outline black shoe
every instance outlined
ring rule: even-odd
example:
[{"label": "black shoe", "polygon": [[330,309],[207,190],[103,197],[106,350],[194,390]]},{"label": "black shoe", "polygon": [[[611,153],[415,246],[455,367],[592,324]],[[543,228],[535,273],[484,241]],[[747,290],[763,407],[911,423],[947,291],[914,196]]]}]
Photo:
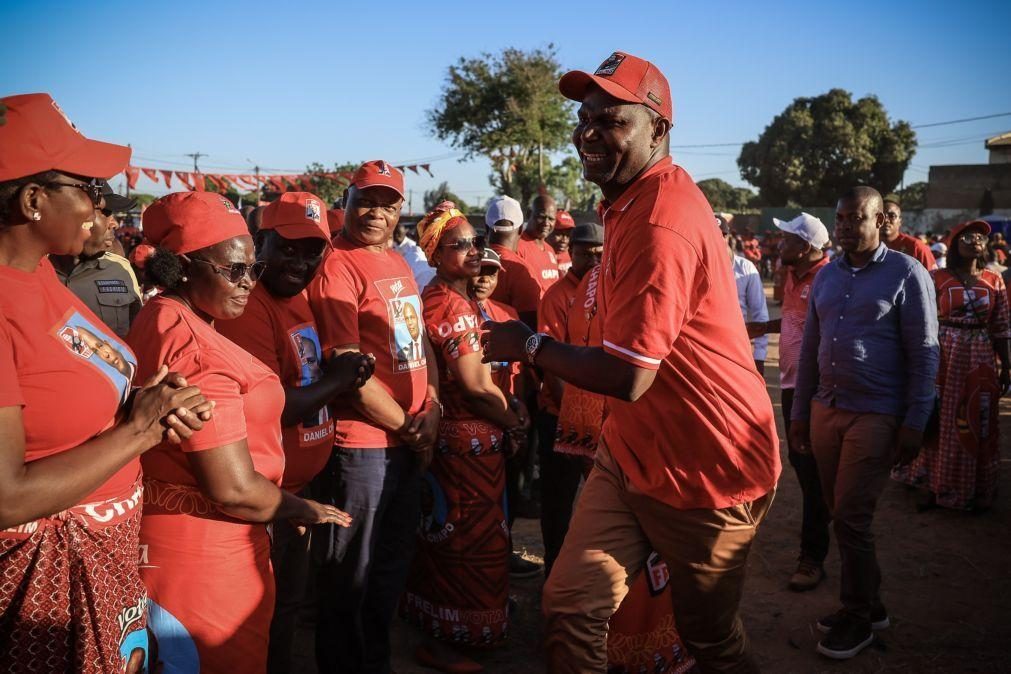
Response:
[{"label": "black shoe", "polygon": [[874,635],[869,623],[847,614],[838,617],[834,625],[825,637],[817,644],[817,652],[829,658],[842,660],[854,657],[874,641]]},{"label": "black shoe", "polygon": [[518,553],[514,552],[510,555],[509,562],[509,573],[512,578],[528,578],[540,575],[543,565],[526,560]]},{"label": "black shoe", "polygon": [[[870,629],[875,630],[880,630],[890,627],[890,619],[884,606],[879,604],[871,609]],[[828,634],[847,614],[845,608],[818,620],[816,626],[820,632]]]}]

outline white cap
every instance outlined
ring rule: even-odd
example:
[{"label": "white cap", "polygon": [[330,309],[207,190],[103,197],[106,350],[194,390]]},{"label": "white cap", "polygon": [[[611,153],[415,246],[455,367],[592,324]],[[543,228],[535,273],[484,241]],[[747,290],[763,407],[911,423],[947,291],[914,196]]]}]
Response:
[{"label": "white cap", "polygon": [[785,221],[773,218],[774,225],[783,231],[797,235],[817,249],[822,249],[828,244],[830,239],[828,231],[824,224],[817,218],[809,214],[802,212],[799,216],[789,221]]},{"label": "white cap", "polygon": [[947,245],[942,242],[934,242],[930,247],[930,251],[944,255],[947,253]]},{"label": "white cap", "polygon": [[[522,226],[524,220],[522,208],[519,202],[511,197],[505,195],[494,197],[490,202],[486,212],[485,221],[487,227],[496,231],[506,232],[515,230]],[[494,224],[503,220],[511,222],[512,227],[500,226],[496,227]]]}]

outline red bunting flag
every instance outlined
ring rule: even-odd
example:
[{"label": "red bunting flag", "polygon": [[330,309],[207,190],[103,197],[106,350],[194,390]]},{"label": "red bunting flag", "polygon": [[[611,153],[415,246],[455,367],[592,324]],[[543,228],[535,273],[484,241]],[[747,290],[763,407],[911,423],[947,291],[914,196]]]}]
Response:
[{"label": "red bunting flag", "polygon": [[420,168],[427,172],[429,176],[434,177],[434,175],[430,170],[430,164],[422,164],[421,163]]},{"label": "red bunting flag", "polygon": [[200,192],[206,192],[206,175],[199,173],[194,173],[190,175],[192,175],[194,182],[194,187],[195,191]]},{"label": "red bunting flag", "polygon": [[173,172],[169,170],[161,170],[160,172],[162,175],[167,188],[171,188],[172,179],[173,175]]},{"label": "red bunting flag", "polygon": [[157,183],[159,179],[158,172],[156,169],[148,168],[141,168],[141,171],[152,181]]},{"label": "red bunting flag", "polygon": [[135,189],[137,182],[139,178],[140,170],[138,167],[128,166],[125,171],[125,174],[127,178],[127,182],[130,189]]},{"label": "red bunting flag", "polygon": [[410,166],[406,166],[406,169],[418,174],[418,166],[416,165],[408,165]]},{"label": "red bunting flag", "polygon": [[190,173],[177,171],[175,174],[178,179],[190,190],[194,190],[193,175]]}]

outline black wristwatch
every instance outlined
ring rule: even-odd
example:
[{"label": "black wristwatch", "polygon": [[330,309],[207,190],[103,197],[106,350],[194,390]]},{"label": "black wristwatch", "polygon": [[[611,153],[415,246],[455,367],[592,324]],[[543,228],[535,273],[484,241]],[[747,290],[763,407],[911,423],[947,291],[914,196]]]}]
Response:
[{"label": "black wristwatch", "polygon": [[528,337],[525,344],[525,351],[527,355],[527,359],[530,365],[534,365],[535,359],[540,350],[547,341],[551,339],[551,337],[545,333],[535,333]]}]

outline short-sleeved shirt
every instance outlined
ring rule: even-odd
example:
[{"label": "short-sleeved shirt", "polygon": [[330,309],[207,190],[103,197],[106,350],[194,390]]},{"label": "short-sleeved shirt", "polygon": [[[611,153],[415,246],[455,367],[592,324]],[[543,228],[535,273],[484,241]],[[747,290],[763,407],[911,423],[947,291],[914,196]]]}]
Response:
[{"label": "short-sleeved shirt", "polygon": [[900,232],[894,240],[890,242],[884,241],[885,245],[892,250],[898,251],[915,258],[929,271],[934,270],[937,266],[936,261],[929,247],[922,241],[916,237]]},{"label": "short-sleeved shirt", "polygon": [[[77,447],[114,425],[116,415],[129,395],[137,364],[135,354],[83,302],[59,282],[49,261],[45,258],[31,274],[0,264],[0,407],[21,406],[25,440],[25,459],[27,463]],[[140,471],[139,460],[130,461],[81,502],[86,503],[101,501],[121,495],[135,482]]]},{"label": "short-sleeved shirt", "polygon": [[498,275],[498,284],[491,297],[495,301],[512,307],[519,314],[532,313],[536,314],[541,297],[543,293],[541,285],[527,263],[515,252],[499,244],[492,244],[492,249],[496,251],[500,256],[502,268]]},{"label": "short-sleeved shirt", "polygon": [[[496,362],[490,363],[493,379],[506,396],[516,395],[516,382],[522,370],[522,363],[516,362]],[[519,315],[512,307],[489,299],[476,303],[480,311],[482,320],[488,321],[503,322],[519,319]]]},{"label": "short-sleeved shirt", "polygon": [[542,294],[548,290],[560,277],[558,261],[553,248],[544,240],[537,240],[525,232],[521,235],[517,248],[517,253],[529,266],[542,290]]},{"label": "short-sleeved shirt", "polygon": [[81,261],[67,274],[63,274],[60,270],[56,271],[58,278],[76,295],[120,337],[125,337],[129,331],[132,312],[136,311],[141,300],[141,292],[135,275],[128,260],[113,253],[105,253],[99,257]]},{"label": "short-sleeved shirt", "polygon": [[[575,274],[569,271],[561,280],[546,291],[541,301],[538,313],[538,331],[548,334],[554,339],[562,342],[566,342],[566,327],[568,315],[576,296],[576,289],[580,280]],[[540,390],[538,397],[538,406],[552,415],[558,415],[561,401],[555,399],[550,386],[544,385]]]},{"label": "short-sleeved shirt", "polygon": [[572,261],[570,253],[567,250],[562,252],[555,251],[556,258],[558,262],[559,275],[562,277],[572,268]]},{"label": "short-sleeved shirt", "polygon": [[791,268],[787,268],[781,313],[781,326],[779,352],[781,389],[792,389],[796,387],[797,368],[799,363],[805,323],[812,284],[816,275],[829,261],[826,255],[799,278]]},{"label": "short-sleeved shirt", "polygon": [[148,302],[135,319],[127,340],[138,356],[138,377],[143,380],[153,375],[162,364],[186,378],[188,384],[199,387],[203,395],[216,403],[211,420],[180,445],[164,442],[145,453],[141,459],[146,478],[191,487],[200,487],[185,453],[208,450],[245,440],[255,470],[269,480],[280,486],[284,467],[284,455],[281,438],[280,418],[284,405],[284,392],[277,375],[253,356],[219,333],[182,303],[170,297],[158,296]]},{"label": "short-sleeved shirt", "polygon": [[451,421],[473,420],[477,417],[464,406],[464,393],[448,365],[463,356],[480,352],[480,326],[483,322],[481,311],[475,302],[442,283],[434,283],[427,286],[422,296],[424,308],[424,322],[438,361],[440,397],[444,407],[446,420]]},{"label": "short-sleeved shirt", "polygon": [[754,364],[726,248],[707,201],[687,173],[667,157],[646,171],[602,214],[606,232],[598,304],[602,322],[603,348],[610,354],[640,368],[658,371],[650,389],[635,403],[610,399],[602,437],[635,489],[676,508],[721,508],[756,499],[772,490],[781,471],[772,403]]},{"label": "short-sleeved shirt", "polygon": [[[316,319],[324,355],[330,354],[336,348],[356,344],[361,352],[375,356],[376,364],[373,378],[407,414],[416,414],[423,405],[427,389],[428,374],[424,340],[423,310],[419,291],[410,267],[399,254],[388,249],[379,252],[354,244],[341,234],[334,238],[334,249],[327,257],[307,291],[310,306]],[[397,437],[347,404],[338,402],[332,408],[336,419],[336,445],[348,448],[385,448],[403,444]]]},{"label": "short-sleeved shirt", "polygon": [[[277,374],[284,387],[304,387],[317,382],[322,376],[323,357],[316,323],[304,293],[288,298],[274,297],[262,283],[253,289],[244,313],[236,319],[214,322],[217,331],[244,349]],[[311,412],[295,424],[282,429],[285,458],[285,468],[282,486],[287,490],[297,493],[323,469],[330,456],[334,441],[334,423],[326,404],[319,409]]]}]

